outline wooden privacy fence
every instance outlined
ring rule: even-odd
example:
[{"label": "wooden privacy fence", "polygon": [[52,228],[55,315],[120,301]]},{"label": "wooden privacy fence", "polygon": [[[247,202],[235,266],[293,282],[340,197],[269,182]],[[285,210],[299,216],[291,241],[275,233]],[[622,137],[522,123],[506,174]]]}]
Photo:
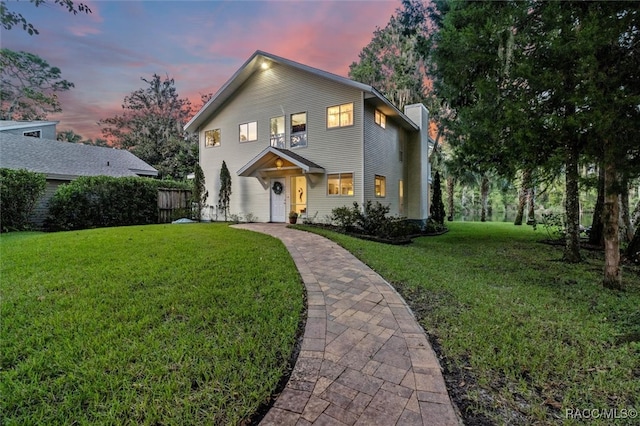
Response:
[{"label": "wooden privacy fence", "polygon": [[[157,202],[158,206],[158,223],[168,223],[175,219],[174,214],[179,214],[182,210],[182,216],[191,216],[191,201],[190,203],[191,194],[191,190],[182,189],[160,188],[158,192]],[[188,209],[188,213],[184,211]]]}]

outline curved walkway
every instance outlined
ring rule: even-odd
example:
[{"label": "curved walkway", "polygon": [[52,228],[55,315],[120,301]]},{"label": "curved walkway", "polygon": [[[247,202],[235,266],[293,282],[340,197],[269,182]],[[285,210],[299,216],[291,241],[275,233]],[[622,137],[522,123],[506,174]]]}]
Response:
[{"label": "curved walkway", "polygon": [[402,298],[385,280],[343,248],[322,236],[288,228],[283,224],[244,224],[237,227],[271,235],[282,240],[290,253],[303,280],[307,291],[308,316],[300,353],[288,383],[260,424],[265,425],[384,425],[462,425],[449,398],[438,361],[423,330]]}]

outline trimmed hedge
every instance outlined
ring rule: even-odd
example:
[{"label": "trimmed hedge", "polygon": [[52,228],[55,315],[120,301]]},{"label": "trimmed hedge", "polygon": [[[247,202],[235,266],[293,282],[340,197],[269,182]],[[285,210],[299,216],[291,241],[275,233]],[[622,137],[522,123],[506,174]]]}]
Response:
[{"label": "trimmed hedge", "polygon": [[31,226],[29,220],[38,200],[44,193],[46,186],[46,178],[44,174],[32,172],[25,170],[15,170],[3,168],[0,171],[0,230],[3,232],[29,229]]},{"label": "trimmed hedge", "polygon": [[189,183],[153,179],[137,177],[124,177],[118,178],[102,176],[82,177],[59,187],[49,203],[49,214],[45,222],[45,228],[51,231],[84,229],[91,228],[150,224],[157,223],[158,214],[157,205],[157,193],[159,188],[167,188],[190,189]]}]

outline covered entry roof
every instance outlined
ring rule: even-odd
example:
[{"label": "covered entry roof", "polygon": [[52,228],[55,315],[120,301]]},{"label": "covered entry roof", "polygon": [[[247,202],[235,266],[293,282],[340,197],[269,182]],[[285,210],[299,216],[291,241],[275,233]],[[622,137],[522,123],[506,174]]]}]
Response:
[{"label": "covered entry roof", "polygon": [[[260,153],[239,170],[237,171],[237,175],[245,177],[254,176],[258,172],[272,172],[290,169],[301,169],[304,174],[325,174],[325,169],[320,166],[289,150],[269,146]],[[284,163],[279,169],[275,162],[279,158],[290,164],[285,166]]]}]

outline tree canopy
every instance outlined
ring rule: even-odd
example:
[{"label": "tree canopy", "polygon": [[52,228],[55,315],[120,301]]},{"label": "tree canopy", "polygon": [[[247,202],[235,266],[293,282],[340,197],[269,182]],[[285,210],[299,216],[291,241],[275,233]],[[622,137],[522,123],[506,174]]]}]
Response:
[{"label": "tree canopy", "polygon": [[62,111],[58,98],[57,93],[69,90],[74,84],[62,78],[60,69],[49,65],[45,60],[34,54],[22,51],[17,52],[2,47],[0,51],[0,111],[3,120],[36,120],[45,119],[47,114]]},{"label": "tree canopy", "polygon": [[183,128],[192,114],[191,102],[185,98],[180,98],[175,87],[174,79],[167,77],[163,79],[155,73],[151,79],[141,78],[146,86],[133,92],[124,99],[122,114],[99,121],[103,135],[115,146],[129,150],[157,169],[162,177],[183,178],[193,171],[198,158],[197,136],[186,133]]},{"label": "tree canopy", "polygon": [[[20,26],[31,35],[39,34],[39,31],[21,14],[10,10],[7,6],[8,1],[2,1],[0,4],[0,23],[4,29],[8,30],[12,29],[16,25]],[[53,3],[65,8],[75,15],[79,12],[92,13],[90,8],[86,4],[80,3],[76,4],[71,0],[53,0]],[[37,7],[48,2],[45,0],[28,0]]]}]

